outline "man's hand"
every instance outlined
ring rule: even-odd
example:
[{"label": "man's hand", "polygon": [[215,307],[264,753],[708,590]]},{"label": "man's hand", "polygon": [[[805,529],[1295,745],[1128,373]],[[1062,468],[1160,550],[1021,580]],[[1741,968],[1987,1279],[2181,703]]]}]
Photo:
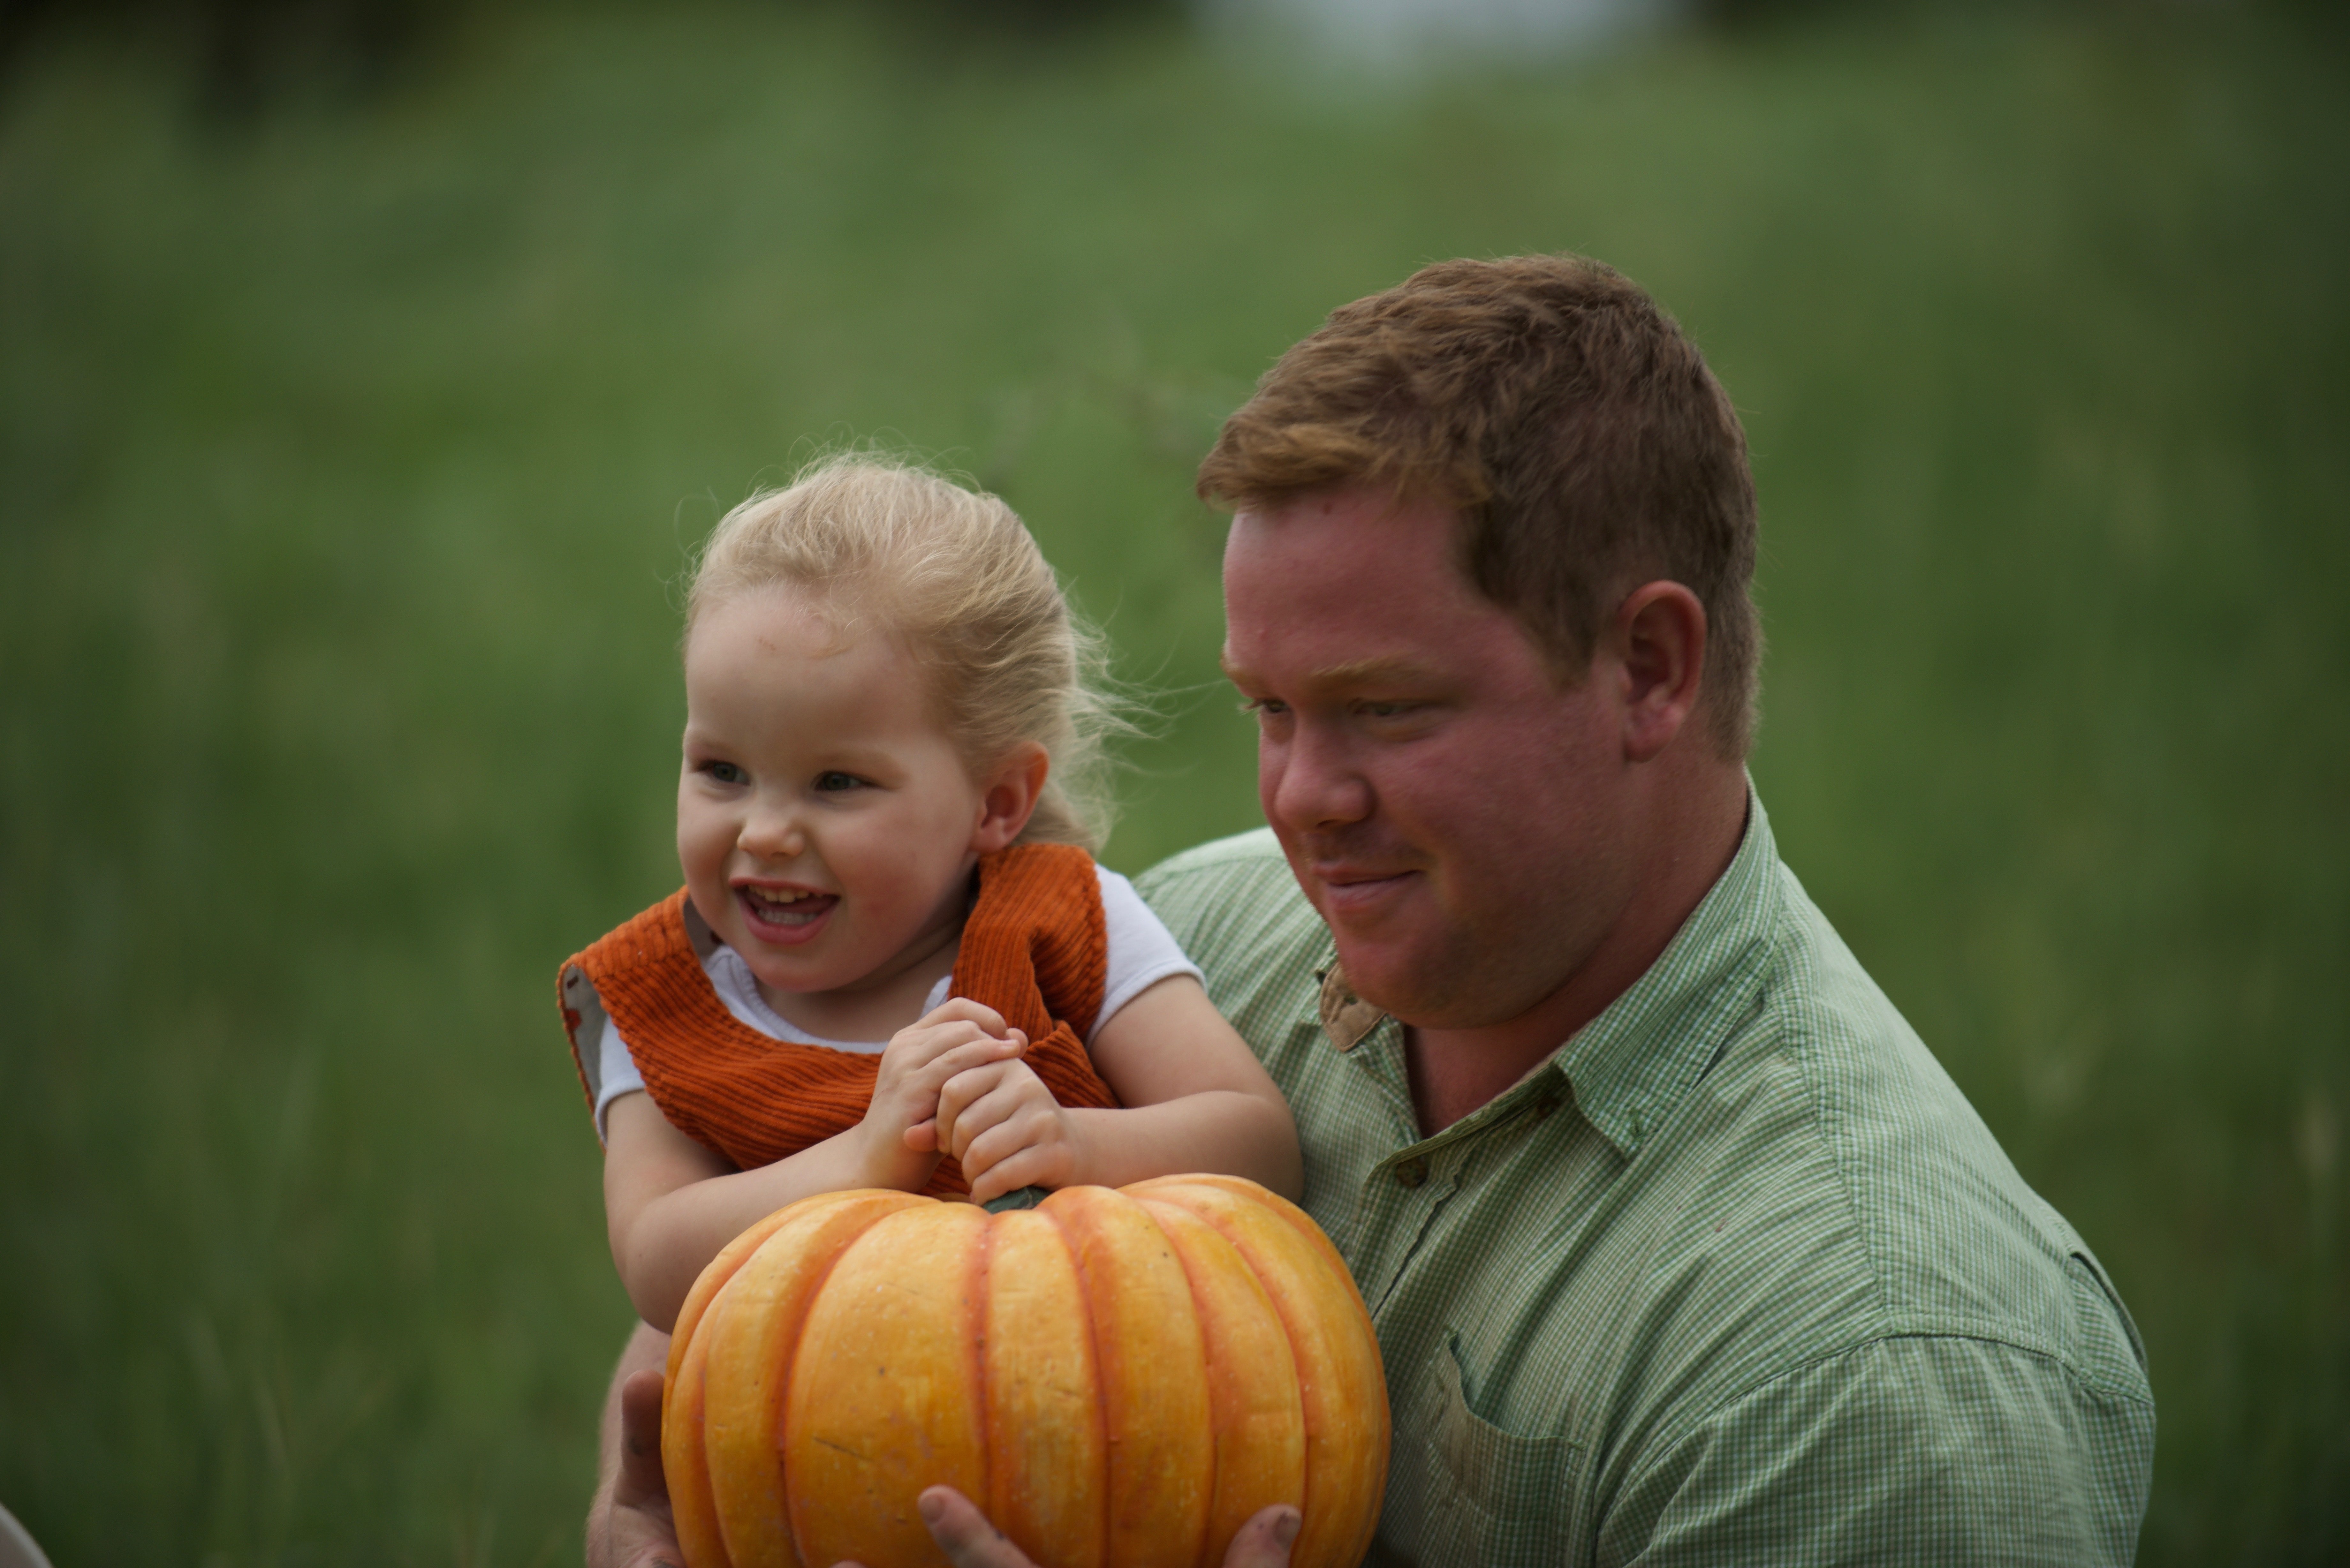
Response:
[{"label": "man's hand", "polygon": [[939,1094],[936,1134],[941,1147],[959,1160],[974,1202],[982,1203],[1027,1186],[1061,1187],[1075,1184],[1081,1168],[1076,1127],[1044,1082],[1024,1061],[1013,1059],[966,1069],[949,1080]]},{"label": "man's hand", "polygon": [[[978,1508],[953,1489],[933,1486],[920,1494],[918,1507],[934,1540],[956,1568],[1036,1568],[1015,1545],[991,1524]],[[1236,1533],[1223,1562],[1223,1568],[1287,1568],[1290,1549],[1303,1522],[1299,1511],[1287,1505],[1274,1505],[1259,1511]]]},{"label": "man's hand", "polygon": [[619,1466],[595,1501],[588,1521],[586,1559],[588,1568],[683,1568],[684,1559],[676,1539],[665,1483],[660,1444],[662,1380],[660,1371],[641,1369],[628,1374],[619,1385]]}]

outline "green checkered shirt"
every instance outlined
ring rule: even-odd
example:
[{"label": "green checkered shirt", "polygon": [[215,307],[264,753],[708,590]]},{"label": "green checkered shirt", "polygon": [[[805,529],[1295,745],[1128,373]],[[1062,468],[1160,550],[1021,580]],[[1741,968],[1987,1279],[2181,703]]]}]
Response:
[{"label": "green checkered shirt", "polygon": [[1737,857],[1651,970],[1525,1080],[1432,1138],[1417,1131],[1399,1024],[1348,992],[1330,940],[1265,830],[1204,846],[1161,864],[1138,884],[1208,977],[1210,992],[1287,1094],[1305,1145],[1307,1208],[1347,1257],[1376,1319],[1395,1418],[1395,1447],[1374,1562],[1417,1564],[2127,1563],[2147,1496],[2155,1417],[2136,1329],[2085,1243],[2019,1176],[1969,1104],[1780,862],[1759,801]]}]

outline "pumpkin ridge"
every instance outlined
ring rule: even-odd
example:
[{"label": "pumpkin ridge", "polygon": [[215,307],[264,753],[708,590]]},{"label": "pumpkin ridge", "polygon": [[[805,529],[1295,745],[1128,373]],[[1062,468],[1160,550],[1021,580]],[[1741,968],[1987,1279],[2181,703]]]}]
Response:
[{"label": "pumpkin ridge", "polygon": [[[837,1248],[807,1292],[806,1307],[795,1330],[785,1373],[785,1380],[778,1400],[777,1429],[772,1437],[779,1457],[785,1449],[785,1429],[791,1418],[793,1385],[799,1379],[801,1344],[816,1302],[824,1294],[839,1265],[858,1239],[872,1226],[868,1224]],[[781,1500],[786,1530],[797,1564],[811,1562],[800,1528],[798,1511],[793,1507],[789,1469],[785,1469],[785,1489]]]},{"label": "pumpkin ridge", "polygon": [[[1315,1505],[1317,1439],[1327,1440],[1327,1430],[1315,1420],[1312,1401],[1305,1401],[1300,1414],[1305,1443],[1303,1493],[1298,1505],[1301,1516],[1300,1540],[1305,1536],[1304,1523],[1314,1516],[1307,1511]],[[1263,1280],[1255,1260],[1228,1227],[1227,1217],[1211,1206],[1205,1211],[1191,1210],[1172,1196],[1161,1199],[1183,1209],[1231,1242],[1241,1255],[1243,1263],[1263,1286]],[[1289,1345],[1293,1362],[1302,1376],[1310,1360],[1304,1353],[1288,1312],[1284,1309],[1278,1293],[1266,1289],[1274,1319]],[[1229,1197],[1234,1189],[1217,1180],[1179,1177],[1161,1179],[1144,1189],[1180,1189],[1185,1184],[1202,1187]],[[1279,1204],[1278,1194],[1266,1194],[1274,1203],[1259,1202],[1295,1230],[1300,1229]],[[1341,1263],[1340,1273],[1353,1289],[1351,1274]],[[1355,1296],[1360,1305],[1359,1290]]]},{"label": "pumpkin ridge", "polygon": [[[793,1534],[790,1510],[790,1476],[783,1464],[783,1435],[790,1417],[791,1374],[799,1371],[799,1344],[808,1324],[808,1311],[832,1278],[832,1272],[858,1238],[908,1204],[899,1204],[879,1213],[868,1213],[849,1233],[832,1239],[832,1220],[801,1243],[801,1247],[821,1236],[833,1251],[800,1292],[789,1322],[765,1331],[778,1363],[774,1371],[774,1422],[762,1428],[762,1445],[775,1468],[775,1504],[783,1511],[784,1552],[790,1552],[790,1568],[804,1568],[808,1560],[799,1547],[799,1538]],[[773,1216],[780,1220],[806,1210],[817,1213],[848,1208],[861,1199],[885,1196],[881,1189],[853,1189],[834,1196],[833,1204],[817,1204],[817,1198],[785,1207]],[[745,1274],[784,1226],[777,1225],[734,1274]]]},{"label": "pumpkin ridge", "polygon": [[[1195,1314],[1201,1325],[1202,1362],[1209,1374],[1211,1446],[1208,1494],[1205,1518],[1211,1525],[1215,1519],[1217,1496],[1222,1483],[1222,1468],[1213,1444],[1214,1395],[1214,1354],[1217,1347],[1207,1333],[1211,1319],[1210,1308],[1202,1302],[1201,1287],[1193,1273],[1190,1254],[1168,1229],[1160,1216],[1148,1201],[1139,1204],[1166,1241],[1182,1272]],[[1208,1555],[1217,1546],[1210,1532],[1203,1530],[1200,1555],[1193,1560],[1193,1568],[1206,1568]]]},{"label": "pumpkin ridge", "polygon": [[[666,1482],[671,1490],[673,1525],[688,1560],[710,1564],[712,1568],[733,1568],[719,1528],[716,1503],[703,1446],[702,1377],[710,1340],[697,1333],[689,1340],[677,1381],[685,1405],[678,1413],[681,1418],[691,1410],[690,1426],[681,1419],[674,1465],[669,1449],[671,1413],[665,1397],[663,1416],[663,1456],[665,1471],[674,1470],[674,1478]],[[712,1306],[726,1293],[723,1284],[712,1295]]]},{"label": "pumpkin ridge", "polygon": [[[1303,1455],[1301,1496],[1299,1505],[1301,1536],[1307,1508],[1315,1502],[1315,1438],[1319,1435],[1309,1423],[1312,1413],[1310,1407],[1301,1398],[1300,1418]],[[1266,1291],[1271,1314],[1289,1345],[1293,1366],[1302,1371],[1308,1365],[1299,1345],[1296,1332],[1275,1294],[1267,1287]],[[1199,1219],[1232,1243],[1253,1276],[1257,1277],[1261,1288],[1265,1288],[1253,1258],[1204,1214]]]},{"label": "pumpkin ridge", "polygon": [[1099,1317],[1097,1312],[1094,1286],[1083,1248],[1077,1245],[1055,1207],[1047,1202],[1035,1211],[1048,1216],[1070,1256],[1086,1304],[1086,1330],[1093,1353],[1092,1389],[1097,1407],[1097,1428],[1103,1435],[1102,1457],[1103,1469],[1098,1489],[1101,1517],[1099,1526],[1105,1568],[1123,1568],[1109,1556],[1115,1537],[1112,1516],[1115,1502],[1109,1468],[1118,1435],[1112,1428],[1106,1383]]},{"label": "pumpkin ridge", "polygon": [[[1257,1293],[1288,1355],[1294,1383],[1299,1363],[1295,1337],[1246,1251],[1204,1216],[1155,1193],[1132,1194],[1169,1241],[1182,1269],[1202,1331],[1202,1346],[1211,1394],[1221,1376],[1243,1373],[1249,1365],[1245,1357],[1220,1354],[1235,1350],[1234,1340],[1210,1336],[1206,1331],[1212,1323],[1231,1329],[1239,1325],[1216,1308],[1213,1284],[1214,1272],[1211,1262],[1215,1246],[1228,1249],[1239,1267],[1239,1274]],[[1194,1568],[1212,1568],[1230,1542],[1230,1534],[1220,1540],[1216,1529],[1226,1494],[1226,1454],[1221,1440],[1217,1441],[1206,1515],[1211,1528],[1203,1536]],[[1307,1460],[1310,1443],[1301,1398],[1298,1422],[1300,1511],[1311,1469]],[[1193,1227],[1194,1241],[1186,1241],[1179,1233],[1184,1226]]]},{"label": "pumpkin ridge", "polygon": [[988,1428],[989,1383],[986,1349],[987,1305],[993,1259],[996,1240],[995,1217],[992,1215],[983,1227],[964,1285],[963,1312],[963,1339],[973,1417],[983,1436],[978,1447],[982,1472],[979,1492],[973,1502],[982,1505],[993,1495],[995,1464]]},{"label": "pumpkin ridge", "polygon": [[[1141,1206],[1166,1238],[1185,1276],[1185,1281],[1192,1299],[1194,1312],[1201,1323],[1203,1360],[1210,1369],[1212,1421],[1215,1353],[1220,1347],[1206,1333],[1212,1317],[1210,1306],[1203,1302],[1201,1287],[1193,1272],[1191,1254],[1177,1241],[1151,1202],[1139,1199]],[[1206,1517],[1211,1525],[1217,1516],[1216,1503],[1224,1483],[1222,1463],[1212,1461]],[[1203,1532],[1200,1556],[1194,1560],[1196,1568],[1209,1568],[1209,1555],[1217,1552],[1219,1544],[1210,1532]]]}]

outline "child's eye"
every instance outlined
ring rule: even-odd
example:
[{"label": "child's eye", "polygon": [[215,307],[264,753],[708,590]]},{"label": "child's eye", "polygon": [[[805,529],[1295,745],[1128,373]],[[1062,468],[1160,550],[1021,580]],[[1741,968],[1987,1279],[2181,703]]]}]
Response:
[{"label": "child's eye", "polygon": [[721,761],[711,761],[700,764],[699,770],[714,782],[726,784],[737,784],[748,783],[748,776],[744,770],[733,763]]},{"label": "child's eye", "polygon": [[1276,716],[1287,712],[1286,705],[1278,700],[1265,698],[1243,699],[1240,707],[1243,712],[1259,716]]},{"label": "child's eye", "polygon": [[865,781],[839,771],[828,771],[817,775],[815,786],[819,793],[836,793],[853,790],[863,786]]}]

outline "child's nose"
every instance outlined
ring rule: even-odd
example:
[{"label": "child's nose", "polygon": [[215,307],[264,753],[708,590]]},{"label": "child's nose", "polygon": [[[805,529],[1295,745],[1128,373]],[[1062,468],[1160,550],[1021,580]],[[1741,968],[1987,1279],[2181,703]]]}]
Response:
[{"label": "child's nose", "polygon": [[737,841],[743,851],[762,860],[786,860],[797,857],[806,850],[806,836],[795,814],[785,810],[759,809],[751,813]]}]

